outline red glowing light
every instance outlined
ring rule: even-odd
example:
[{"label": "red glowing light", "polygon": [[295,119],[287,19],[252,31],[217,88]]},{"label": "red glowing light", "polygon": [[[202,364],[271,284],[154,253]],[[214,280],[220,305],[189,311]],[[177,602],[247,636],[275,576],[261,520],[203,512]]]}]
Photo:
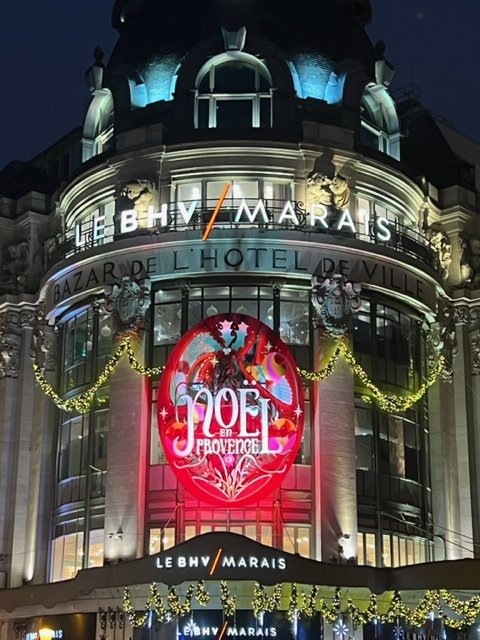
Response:
[{"label": "red glowing light", "polygon": [[220,314],[205,319],[187,332],[172,351],[160,383],[158,397],[158,420],[160,436],[168,460],[180,481],[194,496],[203,501],[223,506],[239,506],[257,501],[279,485],[294,462],[303,434],[303,393],[295,362],[287,347],[267,325],[252,317],[236,314]]}]

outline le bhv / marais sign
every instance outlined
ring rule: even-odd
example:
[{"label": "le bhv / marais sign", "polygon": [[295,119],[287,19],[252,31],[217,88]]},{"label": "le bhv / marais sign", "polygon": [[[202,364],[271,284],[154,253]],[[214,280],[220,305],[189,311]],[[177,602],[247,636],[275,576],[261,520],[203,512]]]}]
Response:
[{"label": "le bhv / marais sign", "polygon": [[268,570],[283,571],[287,569],[287,557],[281,554],[268,556],[263,554],[248,553],[242,554],[229,552],[220,547],[213,553],[171,554],[162,554],[156,557],[155,562],[155,568],[161,570],[196,569],[204,570],[209,576],[213,576],[219,570],[229,571],[234,573],[237,570]]},{"label": "le bhv / marais sign", "polygon": [[[387,242],[391,239],[391,229],[395,223],[382,216],[376,217],[374,227],[368,212],[361,212],[359,223],[355,222],[349,210],[345,209],[333,217],[328,207],[322,204],[312,204],[304,219],[299,218],[293,202],[288,200],[284,204],[278,219],[275,224],[290,227],[329,229],[367,235],[373,233],[378,241]],[[121,235],[134,232],[140,228],[160,228],[168,231],[176,226],[187,226],[193,223],[194,215],[200,212],[199,201],[195,200],[186,205],[183,201],[177,202],[177,212],[170,210],[167,203],[162,204],[159,211],[155,211],[154,206],[149,206],[146,215],[139,216],[135,209],[124,210],[119,213],[118,232]],[[75,247],[81,247],[87,244],[86,233],[88,229],[88,243],[102,242],[107,236],[106,216],[96,216],[75,224]],[[271,223],[267,208],[263,200],[259,199],[252,209],[243,198],[232,216],[231,226],[250,224],[267,225]]]}]

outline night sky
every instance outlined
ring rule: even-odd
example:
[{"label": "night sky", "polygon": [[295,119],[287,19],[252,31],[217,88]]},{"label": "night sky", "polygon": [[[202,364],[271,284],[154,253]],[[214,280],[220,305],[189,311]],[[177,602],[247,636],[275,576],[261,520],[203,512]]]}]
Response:
[{"label": "night sky", "polygon": [[[89,99],[84,73],[93,61],[93,50],[98,44],[105,50],[107,60],[117,36],[111,25],[111,10],[114,0],[29,0],[7,1],[2,8],[2,26],[0,38],[0,66],[2,78],[2,92],[0,136],[0,169],[11,160],[28,160],[75,127],[81,125]],[[422,103],[450,122],[459,130],[480,141],[480,97],[479,48],[480,0],[372,0],[374,19],[367,29],[374,43],[381,38],[386,44],[386,58],[395,66],[396,74],[391,88],[395,96],[400,88],[413,83],[420,87]],[[321,18],[321,0],[313,1]]]}]

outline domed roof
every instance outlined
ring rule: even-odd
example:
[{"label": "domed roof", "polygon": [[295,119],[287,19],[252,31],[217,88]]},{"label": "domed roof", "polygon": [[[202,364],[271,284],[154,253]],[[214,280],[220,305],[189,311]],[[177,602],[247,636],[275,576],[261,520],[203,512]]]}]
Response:
[{"label": "domed roof", "polygon": [[246,25],[247,34],[253,34],[269,40],[281,48],[291,57],[296,52],[321,52],[322,59],[334,63],[349,59],[361,60],[367,69],[372,68],[375,60],[375,51],[363,27],[370,17],[370,0],[324,0],[315,4],[308,0],[297,0],[294,5],[271,0],[186,0],[182,2],[163,2],[159,0],[116,0],[113,12],[113,23],[120,33],[120,38],[112,54],[108,68],[111,72],[124,64],[138,68],[149,64],[150,59],[175,54],[182,55],[202,40],[218,34],[221,26],[231,31]]}]

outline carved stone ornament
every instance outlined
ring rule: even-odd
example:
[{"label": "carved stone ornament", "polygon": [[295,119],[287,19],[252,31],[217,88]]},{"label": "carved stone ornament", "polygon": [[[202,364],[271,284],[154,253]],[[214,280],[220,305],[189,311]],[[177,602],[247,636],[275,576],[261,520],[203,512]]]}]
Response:
[{"label": "carved stone ornament", "polygon": [[477,335],[476,337],[472,339],[471,344],[471,353],[472,371],[472,375],[476,376],[480,375],[480,336]]},{"label": "carved stone ornament", "polygon": [[327,335],[338,337],[344,335],[351,328],[354,312],[358,310],[361,304],[360,293],[360,285],[348,282],[343,275],[336,274],[327,278],[312,277],[312,292],[311,297],[314,310],[314,324],[318,327],[322,327]]},{"label": "carved stone ornament", "polygon": [[445,298],[439,298],[438,303],[438,324],[432,328],[428,341],[428,352],[429,366],[432,367],[440,355],[444,356],[445,362],[441,375],[441,379],[446,382],[451,382],[453,378],[453,361],[458,352],[456,333],[455,314],[455,310],[450,301]]},{"label": "carved stone ornament", "polygon": [[44,317],[43,309],[40,307],[35,317],[35,321],[33,329],[30,352],[30,356],[41,369],[43,373],[50,371],[55,371],[57,366],[58,340],[58,333],[56,327],[49,327]]},{"label": "carved stone ornament", "polygon": [[7,334],[2,336],[0,343],[0,378],[8,377],[17,378],[19,374],[21,340],[20,336],[13,334]]},{"label": "carved stone ornament", "polygon": [[472,309],[467,305],[463,305],[461,306],[456,306],[454,310],[455,322],[457,324],[474,325],[480,322],[480,309],[477,307]]},{"label": "carved stone ornament", "polygon": [[334,206],[340,209],[344,209],[349,206],[350,198],[350,190],[347,179],[339,174],[335,175],[333,179],[322,173],[318,172],[313,172],[307,179],[307,191],[310,197],[311,203],[321,204],[328,206]]},{"label": "carved stone ornament", "polygon": [[129,202],[129,206],[135,210],[139,216],[147,215],[148,207],[153,205],[154,195],[154,185],[152,181],[145,179],[139,179],[127,183],[122,190],[121,195],[125,197]]},{"label": "carved stone ornament", "polygon": [[150,296],[149,287],[145,285],[140,285],[128,276],[124,276],[118,285],[114,285],[111,293],[105,298],[105,307],[106,311],[112,314],[116,333],[120,334],[132,332],[137,332],[145,327],[146,312],[150,306]]},{"label": "carved stone ornament", "polygon": [[462,253],[460,262],[461,276],[462,279],[461,284],[467,288],[475,289],[480,287],[480,234],[477,232],[472,232],[468,230],[464,230],[460,235]]},{"label": "carved stone ornament", "polygon": [[16,295],[26,291],[30,255],[29,242],[24,241],[9,244],[4,248],[0,270],[0,293],[4,292]]},{"label": "carved stone ornament", "polygon": [[425,227],[425,236],[429,241],[433,250],[437,253],[441,274],[443,279],[447,279],[449,275],[449,270],[452,260],[452,246],[449,238],[446,232],[439,223],[434,223]]}]

